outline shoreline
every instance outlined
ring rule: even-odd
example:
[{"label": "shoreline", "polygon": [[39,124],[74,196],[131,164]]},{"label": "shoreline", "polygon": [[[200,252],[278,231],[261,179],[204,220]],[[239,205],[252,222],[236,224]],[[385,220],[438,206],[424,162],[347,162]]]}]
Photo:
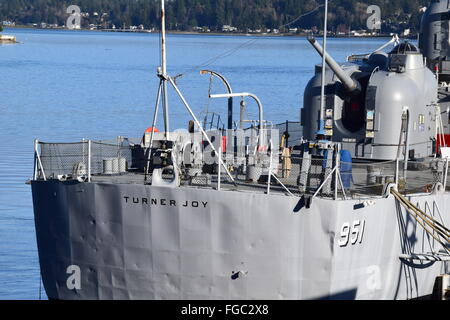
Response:
[{"label": "shoreline", "polygon": [[[167,31],[167,34],[176,35],[198,35],[221,36],[258,37],[293,37],[304,38],[309,36],[311,34],[305,33],[294,34],[290,33],[250,33],[218,32],[207,32],[185,31]],[[97,32],[120,33],[128,33],[151,34],[158,34],[160,31],[142,30],[116,29],[97,29],[93,30],[89,29],[80,29],[72,30],[65,28],[41,28],[30,26],[25,26],[21,25],[17,26],[4,28],[4,31],[18,29],[37,30],[44,31],[42,30],[60,31]],[[338,38],[365,39],[390,38],[393,36],[389,34],[380,34],[378,35],[362,35],[358,36],[348,35],[328,35],[327,38]],[[406,39],[417,39],[417,35],[411,35],[406,37],[400,37]],[[313,35],[318,38],[324,36],[320,34]]]}]

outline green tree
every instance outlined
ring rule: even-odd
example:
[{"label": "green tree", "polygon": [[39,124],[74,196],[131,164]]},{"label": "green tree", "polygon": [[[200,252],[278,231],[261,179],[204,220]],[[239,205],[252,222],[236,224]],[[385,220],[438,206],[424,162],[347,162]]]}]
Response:
[{"label": "green tree", "polygon": [[222,26],[226,24],[226,19],[225,14],[226,16],[225,7],[225,0],[214,0],[213,2],[215,5],[215,9],[214,7],[215,12],[214,13],[215,23],[218,30],[219,30],[223,27]]},{"label": "green tree", "polygon": [[[261,28],[279,28],[289,22],[289,27],[305,28],[321,27],[323,23],[323,7],[300,19],[295,20],[301,15],[314,9],[323,4],[325,0],[166,0],[167,5],[167,25],[169,29],[186,30],[196,25],[220,30],[224,24],[230,24],[242,30]],[[89,13],[89,17],[83,17],[83,26],[93,23],[98,24],[100,20],[93,17],[93,12],[108,13],[105,25],[127,26],[143,24],[146,28],[159,26],[160,0],[79,0],[75,1],[63,0],[0,0],[0,21],[13,21],[19,24],[42,23],[40,22],[64,24],[68,16],[66,9],[70,4],[77,4],[84,13]],[[332,0],[329,5],[330,14],[329,19],[330,30],[366,29],[366,23],[368,16],[366,12],[368,5],[376,4],[382,8],[383,32],[396,32],[403,28],[408,27],[417,31],[421,15],[419,8],[428,5],[431,0]]]}]

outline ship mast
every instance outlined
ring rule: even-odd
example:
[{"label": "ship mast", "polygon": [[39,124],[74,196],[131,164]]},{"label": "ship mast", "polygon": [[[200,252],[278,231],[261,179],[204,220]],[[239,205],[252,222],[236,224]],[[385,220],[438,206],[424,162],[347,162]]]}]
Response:
[{"label": "ship mast", "polygon": [[[155,128],[158,116],[159,108],[162,99],[164,118],[164,135],[166,140],[169,140],[169,116],[167,84],[169,80],[167,73],[166,45],[165,18],[165,0],[161,0],[161,66],[158,67],[157,72],[157,76],[159,77],[160,81],[158,89],[156,104],[153,117],[150,142],[150,151],[153,146],[155,132]],[[147,177],[149,173],[150,165],[150,159],[153,153],[149,152],[147,159],[147,163],[145,171],[145,179],[147,182]]]},{"label": "ship mast", "polygon": [[169,106],[167,88],[168,77],[167,74],[167,68],[166,45],[166,40],[165,9],[165,0],[161,0],[161,54],[162,74],[159,74],[161,81],[163,92],[163,111],[164,115],[165,137],[168,141],[169,137],[169,129],[170,131],[169,122]]},{"label": "ship mast", "polygon": [[[197,126],[203,135],[203,139],[210,145],[217,157],[219,154],[199,121],[173,79],[167,73],[166,43],[165,4],[165,0],[161,0],[161,65],[158,69],[157,75],[160,79],[160,84],[158,90],[156,105],[154,113],[150,144],[147,160],[146,176],[145,179],[147,182],[147,178],[150,173],[150,163],[152,155],[151,151],[153,146],[155,129],[160,101],[162,97],[163,103],[164,120],[165,130],[165,137],[166,141],[169,140],[169,109],[167,89],[169,82],[183,103]],[[221,165],[232,182],[236,185],[235,181],[226,165],[223,161],[222,156],[218,156],[218,163],[220,167]]]}]

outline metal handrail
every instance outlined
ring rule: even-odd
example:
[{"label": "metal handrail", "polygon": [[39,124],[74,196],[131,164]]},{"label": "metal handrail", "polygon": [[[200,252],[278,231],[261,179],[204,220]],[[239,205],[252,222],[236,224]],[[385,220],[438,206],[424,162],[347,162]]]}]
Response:
[{"label": "metal handrail", "polygon": [[[48,181],[47,180],[45,173],[40,156],[38,149],[39,141],[37,140],[35,140],[35,159],[37,159],[37,164],[38,164],[44,179],[44,181]],[[37,173],[35,170],[36,180],[37,178]],[[37,165],[34,166],[37,168]]]},{"label": "metal handrail", "polygon": [[[353,192],[352,198],[357,195],[383,196],[379,188],[385,184],[386,179],[395,179],[396,185],[410,194],[428,192],[432,183],[442,183],[445,191],[447,187],[450,161],[446,159],[437,159],[423,167],[421,162],[415,162],[419,167],[410,168],[410,172],[420,171],[419,178],[417,182],[412,176],[407,180],[402,179],[402,172],[400,168],[401,160],[372,163],[351,163],[352,186],[344,186],[344,176],[346,172],[340,170],[346,162],[344,162],[337,158],[337,166],[328,169],[324,178],[323,159],[315,159],[308,176],[311,180],[308,184],[306,194],[314,193],[314,197],[318,196],[330,179],[334,177],[334,196],[335,200],[340,192],[340,198],[347,199],[348,191]],[[74,165],[82,161],[84,165],[82,173],[78,172],[78,176],[82,175],[86,182],[92,182],[93,177],[102,176],[102,160],[109,155],[113,158],[117,157],[117,148],[121,148],[124,158],[129,159],[133,147],[102,143],[90,140],[79,142],[80,147],[73,148],[69,147],[78,143],[45,143],[35,140],[34,153],[34,180],[48,180],[57,175],[70,176],[73,171]],[[297,196],[299,191],[294,173],[292,177],[285,179],[277,176],[276,158],[278,154],[277,147],[270,140],[270,150],[265,151],[268,157],[270,153],[270,165],[267,186],[264,182],[264,188],[270,195],[275,189],[277,194],[284,191],[291,196]],[[218,156],[220,178],[219,189],[226,189],[222,179],[224,172],[231,173],[228,169],[232,166],[237,169],[241,164],[240,159],[234,158],[230,161],[221,158],[225,156],[220,150],[214,153]],[[246,190],[252,190],[261,189],[261,185],[247,183],[244,176],[236,176],[236,181]],[[295,172],[302,175],[298,162],[301,158],[295,156],[296,162]],[[373,172],[370,167],[379,167],[381,173]],[[331,191],[327,189],[327,196],[332,196]],[[96,148],[97,144],[109,146]],[[369,183],[371,177],[375,180]],[[277,183],[272,184],[276,179]]]}]

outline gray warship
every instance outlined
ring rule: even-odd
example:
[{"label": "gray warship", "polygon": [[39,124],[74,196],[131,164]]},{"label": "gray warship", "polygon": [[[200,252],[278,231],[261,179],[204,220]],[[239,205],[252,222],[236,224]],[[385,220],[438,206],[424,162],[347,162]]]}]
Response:
[{"label": "gray warship", "polygon": [[[307,39],[324,60],[306,88],[300,123],[293,121],[274,126],[264,118],[264,108],[257,96],[249,92],[235,93],[222,75],[206,70],[202,72],[222,79],[227,86],[227,94],[211,95],[210,99],[228,99],[228,127],[220,126],[211,114],[199,120],[166,68],[164,5],[162,0],[162,61],[157,74],[160,80],[152,127],[139,139],[121,137],[108,141],[87,140],[75,143],[46,143],[35,140],[35,171],[31,182],[41,277],[49,299],[77,300],[82,299],[216,300],[371,299],[414,299],[440,293],[440,297],[448,296],[449,277],[450,195],[447,188],[449,156],[446,140],[449,133],[449,87],[445,82],[450,66],[447,61],[450,9],[445,1],[434,1],[424,15],[419,48],[396,38],[370,54],[349,56],[346,63],[338,64],[314,38]],[[169,87],[173,88],[192,117],[187,130],[169,131],[169,109],[167,96]],[[247,108],[246,100],[256,101],[259,119],[233,121],[233,100],[240,99],[241,112]],[[164,118],[165,130],[158,132],[155,126],[161,107]]]}]

